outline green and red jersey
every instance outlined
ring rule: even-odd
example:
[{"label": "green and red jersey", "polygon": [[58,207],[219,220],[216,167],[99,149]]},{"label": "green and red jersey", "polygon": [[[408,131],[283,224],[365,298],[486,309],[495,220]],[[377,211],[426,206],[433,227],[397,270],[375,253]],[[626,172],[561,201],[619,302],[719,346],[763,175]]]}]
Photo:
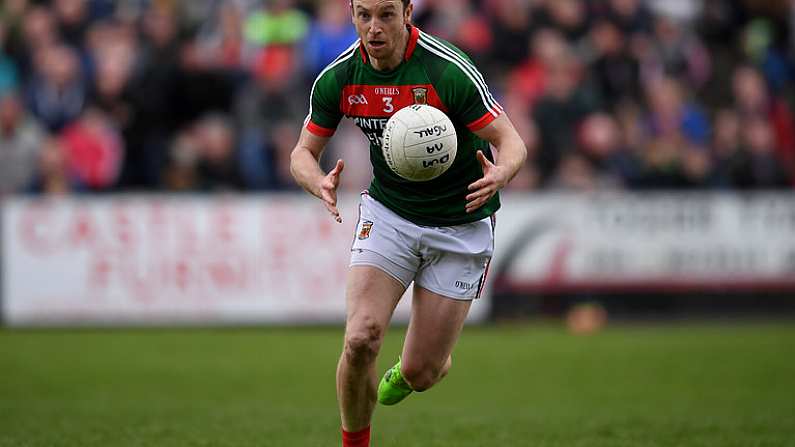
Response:
[{"label": "green and red jersey", "polygon": [[[483,176],[482,168],[475,154],[480,149],[493,162],[493,156],[488,143],[473,133],[489,124],[504,111],[492,96],[482,76],[465,54],[450,43],[427,34],[412,26],[404,61],[392,71],[379,71],[373,68],[361,42],[357,41],[322,71],[313,84],[309,112],[305,125],[308,131],[323,138],[332,136],[343,116],[352,119],[370,141],[370,155],[374,176],[369,189],[370,195],[401,216],[419,225],[434,226],[448,226],[472,222],[492,215],[501,206],[497,194],[482,207],[469,215],[465,210],[467,186]],[[400,109],[416,103],[428,104],[445,112],[456,127],[458,143],[457,155],[453,164],[444,174],[430,181],[414,182],[403,179],[391,171],[385,161],[381,149],[382,133],[389,118]]]}]

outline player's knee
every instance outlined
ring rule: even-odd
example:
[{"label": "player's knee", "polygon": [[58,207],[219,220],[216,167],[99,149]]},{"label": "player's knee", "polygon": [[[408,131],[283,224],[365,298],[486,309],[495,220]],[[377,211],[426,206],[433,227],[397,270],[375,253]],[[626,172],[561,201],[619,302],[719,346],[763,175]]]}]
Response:
[{"label": "player's knee", "polygon": [[344,348],[344,355],[348,362],[355,365],[362,365],[374,362],[380,348],[383,336],[384,329],[374,322],[367,322],[358,328],[352,329],[346,332]]},{"label": "player's knee", "polygon": [[418,363],[402,363],[401,373],[404,379],[411,387],[414,391],[424,391],[430,388],[440,380],[446,374],[447,370],[443,365],[437,365],[426,363],[422,364]]}]

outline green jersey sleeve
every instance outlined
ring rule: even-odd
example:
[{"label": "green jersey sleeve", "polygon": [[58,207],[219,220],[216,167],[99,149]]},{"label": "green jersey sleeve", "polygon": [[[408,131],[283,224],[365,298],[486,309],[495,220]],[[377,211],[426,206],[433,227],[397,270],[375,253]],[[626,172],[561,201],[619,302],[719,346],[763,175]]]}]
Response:
[{"label": "green jersey sleeve", "polygon": [[343,116],[340,107],[340,98],[342,86],[338,79],[338,67],[330,66],[321,73],[313,84],[310,99],[310,108],[306,123],[306,129],[318,136],[329,137],[333,135],[337,127]]}]

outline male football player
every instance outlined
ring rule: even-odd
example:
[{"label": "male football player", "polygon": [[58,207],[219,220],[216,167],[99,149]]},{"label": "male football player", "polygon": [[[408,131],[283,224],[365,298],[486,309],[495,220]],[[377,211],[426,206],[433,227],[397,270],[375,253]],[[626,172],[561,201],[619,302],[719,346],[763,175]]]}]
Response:
[{"label": "male football player", "polygon": [[[345,163],[340,159],[328,174],[317,163],[325,146],[343,116],[351,119],[367,136],[374,177],[367,191],[362,194],[357,232],[353,244],[346,289],[347,316],[343,351],[337,368],[337,389],[344,447],[368,447],[370,440],[370,423],[376,401],[386,405],[396,404],[414,391],[426,391],[445,376],[451,366],[451,354],[473,300],[480,295],[493,249],[494,214],[500,206],[498,191],[510,181],[526,160],[526,148],[504,111],[490,93],[483,77],[466,55],[451,44],[423,32],[411,24],[413,6],[409,0],[351,0],[352,21],[360,38],[319,74],[312,88],[308,118],[291,156],[291,172],[301,187],[321,200],[334,219],[341,222],[336,193]],[[418,103],[431,105],[447,113],[457,129],[458,151],[452,166],[438,178],[420,183],[404,180],[389,169],[381,152],[381,135],[388,118],[401,108]],[[375,365],[382,340],[398,301],[413,281],[412,309],[402,353],[397,363],[385,373],[379,385]]]}]

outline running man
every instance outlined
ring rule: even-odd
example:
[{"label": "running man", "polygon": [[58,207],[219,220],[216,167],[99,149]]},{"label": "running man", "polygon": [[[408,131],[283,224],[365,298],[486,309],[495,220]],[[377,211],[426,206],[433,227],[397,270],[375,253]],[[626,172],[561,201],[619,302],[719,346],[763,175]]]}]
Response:
[{"label": "running man", "polygon": [[[352,21],[360,38],[319,74],[312,87],[309,114],[291,157],[291,172],[301,187],[321,200],[334,219],[341,222],[336,193],[345,163],[340,159],[329,173],[323,172],[317,160],[343,117],[351,118],[368,139],[374,176],[368,190],[362,194],[359,220],[353,245],[346,289],[347,316],[343,351],[337,368],[337,389],[344,447],[369,447],[370,425],[376,400],[387,406],[397,403],[414,391],[425,391],[442,379],[451,367],[451,355],[473,299],[479,297],[493,250],[494,214],[500,206],[498,191],[510,181],[526,160],[526,147],[500,105],[493,98],[481,74],[466,55],[451,44],[423,32],[411,24],[413,6],[410,0],[351,0]],[[389,169],[381,153],[381,136],[388,118],[401,108],[419,103],[431,105],[447,113],[456,127],[459,150],[452,166],[443,175],[426,182],[410,182],[399,177]],[[384,335],[400,297],[413,281],[413,294],[410,320],[400,360],[378,381],[376,361]],[[490,144],[496,148],[497,156],[491,153]]]}]

